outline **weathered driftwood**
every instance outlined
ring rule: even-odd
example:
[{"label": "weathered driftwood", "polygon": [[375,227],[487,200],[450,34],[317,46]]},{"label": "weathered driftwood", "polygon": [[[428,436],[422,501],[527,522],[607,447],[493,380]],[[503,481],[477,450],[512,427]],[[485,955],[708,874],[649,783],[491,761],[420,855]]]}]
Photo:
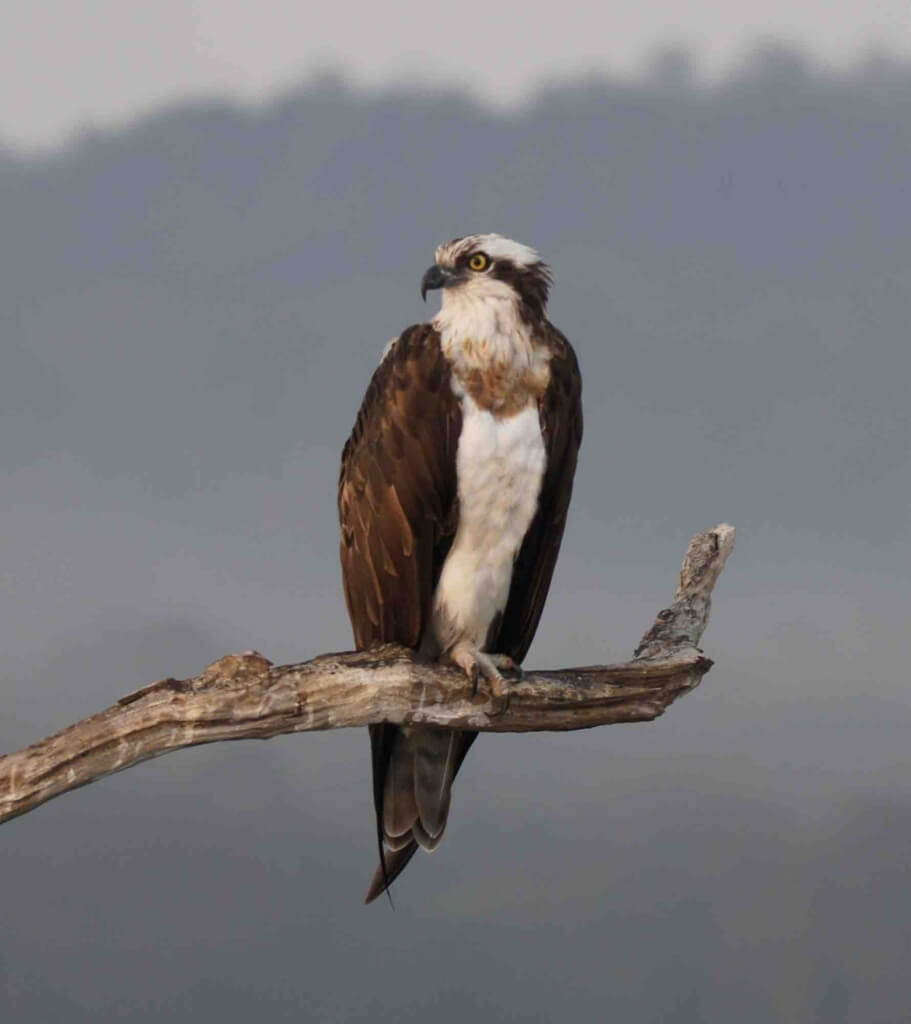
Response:
[{"label": "weathered driftwood", "polygon": [[450,667],[419,662],[410,650],[392,645],[369,651],[321,655],[303,663],[277,667],[256,651],[224,656],[195,677],[186,680],[164,679],[120,699],[117,704],[22,750],[0,758],[0,822],[29,811],[53,797],[140,762],[188,746],[231,739],[268,738],[285,733],[366,725],[379,722],[418,723],[494,732],[579,729],[622,722],[650,721],[661,714],[676,698],[695,687],[713,663],[697,647],[708,620],[712,589],[734,544],[734,528],[724,524],[695,536],[689,544],[673,605],[660,612],[629,663],[529,672],[511,679],[508,706],[497,708],[484,688],[474,695],[464,674]]}]

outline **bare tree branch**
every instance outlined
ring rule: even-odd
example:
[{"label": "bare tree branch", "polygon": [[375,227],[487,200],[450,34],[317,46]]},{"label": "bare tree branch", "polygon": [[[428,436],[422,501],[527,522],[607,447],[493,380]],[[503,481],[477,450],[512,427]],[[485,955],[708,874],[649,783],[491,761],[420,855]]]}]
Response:
[{"label": "bare tree branch", "polygon": [[648,721],[658,717],[678,697],[695,687],[713,663],[697,647],[707,623],[713,587],[734,545],[734,528],[724,523],[691,539],[672,606],[659,613],[629,663],[529,672],[511,679],[508,706],[496,708],[486,692],[473,695],[464,674],[455,668],[419,662],[411,650],[390,644],[370,651],[322,655],[304,663],[276,667],[258,652],[226,655],[189,680],[164,679],[120,699],[117,704],[16,753],[0,757],[0,822],[20,815],[61,794],[148,759],[189,746],[232,739],[267,738],[286,733],[367,725],[380,722],[432,724],[451,728],[498,732],[578,729],[614,723]]}]

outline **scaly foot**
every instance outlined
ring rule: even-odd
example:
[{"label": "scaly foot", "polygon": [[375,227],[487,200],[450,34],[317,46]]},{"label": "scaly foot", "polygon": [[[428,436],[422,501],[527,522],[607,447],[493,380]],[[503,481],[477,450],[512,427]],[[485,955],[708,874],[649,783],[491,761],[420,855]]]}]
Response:
[{"label": "scaly foot", "polygon": [[521,666],[510,656],[506,654],[493,654],[487,655],[500,672],[516,673],[519,682],[524,678],[524,671]]},{"label": "scaly foot", "polygon": [[[501,674],[499,668],[515,668],[514,662],[505,655],[492,655],[481,651],[467,641],[459,641],[448,653],[449,660],[462,669],[471,681],[473,694],[477,694],[480,678],[483,677],[489,685],[490,696],[494,707],[493,714],[502,714],[508,705],[509,693],[508,683]],[[508,665],[503,661],[504,657],[509,661]]]}]

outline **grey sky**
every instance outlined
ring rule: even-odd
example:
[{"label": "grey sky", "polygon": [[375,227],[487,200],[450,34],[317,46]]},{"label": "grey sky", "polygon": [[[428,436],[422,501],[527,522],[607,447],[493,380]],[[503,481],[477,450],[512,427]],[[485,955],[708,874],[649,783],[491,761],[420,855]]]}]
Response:
[{"label": "grey sky", "polygon": [[309,4],[285,0],[256,5],[232,0],[161,0],[155,4],[94,0],[47,0],[41,3],[6,3],[0,14],[0,140],[23,147],[47,146],[83,128],[118,122],[169,99],[215,94],[261,99],[329,66],[364,85],[395,82],[456,83],[494,101],[516,102],[541,80],[591,73],[636,74],[654,51],[670,42],[688,46],[708,74],[722,74],[760,39],[773,37],[796,45],[819,60],[837,66],[851,65],[872,48],[904,56],[911,53],[911,20],[905,0],[863,4],[848,0],[749,0],[743,3],[697,0],[684,6],[664,0],[624,4],[595,4],[580,0],[530,7],[527,0],[468,0],[429,7],[425,2]]},{"label": "grey sky", "polygon": [[254,647],[281,662],[351,645],[337,567],[337,457],[383,344],[404,326],[429,315],[417,285],[438,241],[469,230],[501,230],[539,248],[555,270],[552,318],[576,344],[583,370],[586,434],[566,538],[530,663],[543,666],[625,658],[669,595],[689,535],[724,519],[738,525],[738,545],[720,581],[705,646],[717,664],[701,686],[656,723],[562,735],[481,737],[457,784],[446,842],[401,878],[397,912],[359,904],[374,861],[367,740],[362,730],[202,748],[162,758],[62,798],[0,828],[0,875],[6,879],[0,935],[0,1017],[5,1021],[365,1021],[592,1021],[609,1005],[624,1024],[904,1020],[911,927],[907,850],[911,837],[911,699],[906,671],[911,523],[909,128],[911,65],[867,80],[833,80],[780,53],[741,68],[729,83],[696,93],[667,80],[623,88],[591,83],[547,91],[532,108],[506,116],[458,99],[410,93],[371,99],[330,80],[251,113],[221,102],[163,110],[125,130],[34,161],[0,157],[0,582],[0,751],[19,747],[157,677],[192,674],[226,651]]}]

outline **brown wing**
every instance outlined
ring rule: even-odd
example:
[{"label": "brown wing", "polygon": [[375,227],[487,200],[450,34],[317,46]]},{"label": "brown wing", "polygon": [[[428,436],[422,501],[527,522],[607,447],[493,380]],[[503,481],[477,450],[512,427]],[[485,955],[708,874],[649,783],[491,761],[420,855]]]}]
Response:
[{"label": "brown wing", "polygon": [[461,410],[450,386],[450,367],[443,355],[438,334],[428,323],[408,328],[393,345],[370,382],[351,435],[343,451],[338,496],[341,531],[341,561],[345,596],[358,649],[364,649],[385,642],[397,642],[417,648],[430,619],[432,595],[455,528],[454,507],[457,499],[456,452],[461,425]]},{"label": "brown wing", "polygon": [[[432,596],[454,535],[457,517],[456,453],[461,426],[461,409],[451,389],[449,365],[442,354],[438,333],[428,324],[408,328],[394,344],[372,377],[351,435],[343,450],[338,497],[341,532],[340,548],[344,590],[357,648],[362,649],[386,642],[396,642],[417,648],[430,621]],[[374,796],[380,864],[367,898],[374,899],[402,871],[417,848],[413,839],[402,849],[384,853],[384,792],[400,729],[392,724],[370,726]],[[475,735],[465,733],[458,738],[458,767]]]},{"label": "brown wing", "polygon": [[546,452],[546,466],[537,510],[518,554],[512,578],[509,597],[495,638],[488,649],[509,655],[520,664],[524,658],[536,631],[550,584],[563,534],[583,428],[581,400],[581,378],[575,354],[569,342],[556,328],[547,322],[548,341],[553,352],[550,364],[550,385],[539,401],[539,414]]}]

